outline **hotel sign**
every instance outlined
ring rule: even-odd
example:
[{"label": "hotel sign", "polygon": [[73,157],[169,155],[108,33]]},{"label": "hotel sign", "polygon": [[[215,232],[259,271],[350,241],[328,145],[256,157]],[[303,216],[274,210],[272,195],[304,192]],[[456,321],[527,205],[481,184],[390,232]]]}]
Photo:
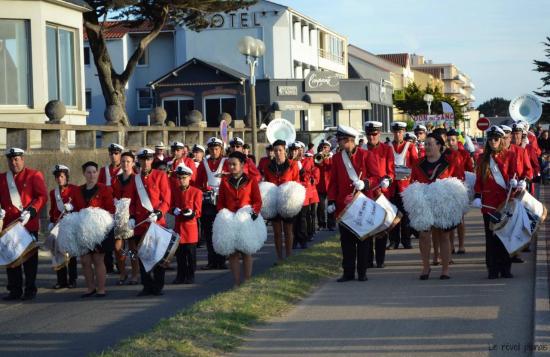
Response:
[{"label": "hotel sign", "polygon": [[313,71],[308,74],[305,80],[305,92],[339,92],[340,88],[340,79],[337,74],[331,72],[323,71]]},{"label": "hotel sign", "polygon": [[280,96],[297,96],[298,94],[298,90],[297,86],[278,86],[277,89],[277,95]]},{"label": "hotel sign", "polygon": [[258,27],[262,26],[260,19],[267,16],[268,11],[264,11],[260,12],[245,12],[222,14],[221,13],[215,14],[210,17],[210,24],[211,28],[245,28]]}]

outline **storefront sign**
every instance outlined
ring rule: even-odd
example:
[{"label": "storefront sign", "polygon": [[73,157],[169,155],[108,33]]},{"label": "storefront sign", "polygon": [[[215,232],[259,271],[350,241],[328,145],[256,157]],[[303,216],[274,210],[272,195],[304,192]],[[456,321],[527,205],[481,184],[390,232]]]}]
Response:
[{"label": "storefront sign", "polygon": [[298,90],[297,86],[278,86],[277,88],[277,92],[278,96],[297,96],[298,94]]},{"label": "storefront sign", "polygon": [[313,71],[308,74],[305,80],[305,90],[308,92],[339,92],[340,88],[340,79],[337,74],[325,71]]}]

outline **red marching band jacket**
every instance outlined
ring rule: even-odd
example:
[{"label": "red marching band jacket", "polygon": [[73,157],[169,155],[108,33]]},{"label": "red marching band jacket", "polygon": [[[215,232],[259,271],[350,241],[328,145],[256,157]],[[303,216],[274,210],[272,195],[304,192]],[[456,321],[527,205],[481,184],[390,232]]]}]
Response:
[{"label": "red marching band jacket", "polygon": [[452,176],[456,177],[463,181],[465,180],[465,171],[474,172],[473,164],[473,160],[471,158],[469,153],[464,149],[457,148],[457,150],[449,149],[445,153],[448,162],[452,163],[454,170]]},{"label": "red marching band jacket", "polygon": [[99,173],[98,182],[107,186],[112,186],[113,183],[116,179],[116,177],[121,171],[120,165],[119,167],[114,167],[110,164],[106,166],[109,168],[109,171],[111,182],[108,183],[107,180],[106,168],[105,166],[101,167]]},{"label": "red marching band jacket", "polygon": [[[196,187],[203,191],[207,191],[211,190],[208,184],[208,177],[204,163],[202,160],[197,169],[197,174],[195,182]],[[222,157],[221,157],[217,159],[210,158],[206,160],[208,164],[209,169],[212,173],[217,171],[222,160]],[[225,164],[221,171],[222,173],[226,167]]]},{"label": "red marching band jacket", "polygon": [[[250,179],[254,178],[255,179],[259,182],[261,179],[261,175],[253,160],[251,158],[247,158],[247,160],[244,165],[243,169],[243,173],[249,177]],[[222,171],[229,172],[229,164],[227,160],[226,160]]]},{"label": "red marching band jacket", "polygon": [[122,183],[123,178],[122,174],[118,175],[112,184],[113,198],[117,199],[128,198],[134,200],[136,194],[137,194],[134,174],[132,173],[126,182]]},{"label": "red marching band jacket", "polygon": [[86,186],[84,185],[78,186],[75,190],[71,192],[72,204],[74,208],[73,212],[77,212],[83,209],[90,207],[95,207],[103,209],[107,211],[112,214],[116,213],[115,212],[115,208],[113,200],[112,189],[104,184],[97,183],[97,190],[93,197],[88,201],[84,198],[83,192]]},{"label": "red marching band jacket", "polygon": [[315,165],[312,157],[306,157],[301,160],[302,168],[299,172],[300,172],[300,182],[306,189],[306,196],[304,202],[304,206],[312,204],[319,203],[319,198],[316,187],[318,183],[320,178],[320,174],[319,170]]},{"label": "red marching band jacket", "polygon": [[384,189],[378,188],[380,187],[375,188],[385,176],[389,176],[393,181],[395,177],[395,171],[394,156],[391,147],[382,143],[379,143],[375,146],[368,144],[365,146],[368,153],[366,164],[367,171],[371,173],[374,178],[379,181],[367,191],[367,196],[371,198],[377,198],[380,193],[382,193],[388,198],[390,198],[389,191],[390,187]]},{"label": "red marching band jacket", "polygon": [[265,181],[270,182],[278,186],[285,183],[289,181],[293,181],[300,182],[300,176],[298,167],[296,162],[292,160],[288,159],[283,165],[289,165],[283,171],[279,172],[277,171],[277,167],[275,159],[272,159],[267,166],[267,169],[265,170],[264,177]]},{"label": "red marching band jacket", "polygon": [[425,157],[426,154],[425,149],[425,143],[423,142],[418,141],[415,143],[418,159]]},{"label": "red marching band jacket", "polygon": [[528,151],[520,146],[513,144],[511,144],[508,150],[513,151],[516,156],[516,162],[517,166],[516,171],[518,176],[518,180],[521,179],[526,179],[530,181],[534,178],[534,170],[531,164],[531,160]]},{"label": "red marching band jacket", "polygon": [[443,179],[451,177],[455,177],[459,178],[456,173],[464,172],[460,167],[463,162],[452,160],[453,156],[442,154],[443,160],[437,168],[433,171],[427,171],[424,166],[427,162],[427,158],[425,157],[419,160],[413,167],[411,173],[410,182],[418,182],[428,184],[435,182],[438,179]]},{"label": "red marching band jacket", "polygon": [[[28,168],[24,168],[23,170],[14,176],[14,181],[18,192],[19,192],[23,208],[31,207],[35,210],[36,214],[25,226],[29,232],[35,232],[39,231],[39,212],[46,204],[48,197],[48,193],[43,175],[40,171]],[[11,202],[6,175],[5,172],[0,175],[0,207],[6,211],[6,215],[4,219],[4,229],[20,217],[21,213]]]},{"label": "red marching band jacket", "polygon": [[314,164],[319,168],[319,181],[316,187],[318,194],[327,194],[330,181],[332,162],[332,157],[328,157],[318,164]]},{"label": "red marching band jacket", "polygon": [[[415,148],[413,143],[410,143],[406,153],[404,153],[404,165],[412,169],[413,165],[418,161],[418,154]],[[400,193],[408,186],[410,182],[410,177],[409,179],[399,180],[395,180],[389,188],[389,197],[393,197],[396,193]],[[394,161],[396,167],[400,164],[396,159],[396,154],[401,155],[404,150],[407,143],[408,142],[404,141],[400,144],[393,142],[387,145],[395,151],[394,157]]]},{"label": "red marching band jacket", "polygon": [[260,158],[258,165],[258,170],[261,176],[263,176],[265,175],[265,171],[267,167],[268,164],[269,166],[270,158],[267,156],[263,156],[265,157]]},{"label": "red marching band jacket", "polygon": [[177,178],[175,178],[172,174],[176,169],[179,164],[183,163],[193,171],[191,178],[190,184],[193,185],[196,180],[197,174],[197,169],[196,167],[193,159],[188,157],[181,157],[180,159],[170,158],[167,164],[169,164],[168,167],[170,181],[174,180],[174,184],[177,184]]},{"label": "red marching band jacket", "polygon": [[[507,188],[501,186],[496,182],[494,177],[490,170],[486,173],[481,172],[482,166],[480,163],[477,167],[476,174],[475,193],[476,197],[481,197],[483,207],[481,210],[483,214],[493,212],[506,200],[507,194]],[[514,152],[509,150],[503,150],[502,152],[492,155],[494,160],[497,165],[504,180],[505,186],[507,186],[509,181],[517,172],[516,157]]]},{"label": "red marching band jacket", "polygon": [[[343,152],[339,152],[333,156],[331,175],[327,196],[329,201],[335,201],[336,205],[335,215],[338,216],[351,200],[354,189],[352,181],[349,177],[342,157]],[[358,147],[357,147],[350,157],[350,160],[357,176],[362,180],[369,180],[369,187],[373,187],[379,183],[377,178],[371,175],[373,174],[367,170],[366,163],[368,152]]]},{"label": "red marching band jacket", "polygon": [[197,221],[201,215],[203,195],[201,190],[190,185],[185,189],[181,188],[179,183],[171,186],[171,201],[170,210],[172,213],[175,208],[179,208],[182,211],[189,209],[194,212],[194,217],[190,219],[184,218],[181,214],[176,217],[174,230],[180,235],[180,244],[193,244],[198,242],[198,226]]},{"label": "red marching band jacket", "polygon": [[[167,174],[161,170],[152,169],[147,176],[140,175],[145,189],[151,202],[153,209],[162,212],[162,217],[156,221],[160,225],[165,225],[165,217],[170,207],[171,199],[171,193],[170,186]],[[135,199],[133,199],[130,205],[130,216],[135,219],[136,225],[147,219],[149,215],[154,212],[149,212],[142,204],[136,187]],[[135,228],[133,233],[137,236],[143,235],[147,230],[149,226],[148,221]]]},{"label": "red marching band jacket", "polygon": [[234,213],[244,206],[250,205],[255,213],[259,215],[262,205],[262,201],[258,181],[254,178],[250,178],[245,174],[243,173],[242,180],[237,188],[231,183],[232,179],[231,176],[223,178],[220,187],[217,203],[217,209],[220,210],[225,208]]},{"label": "red marching band jacket", "polygon": [[[57,205],[55,194],[55,189],[51,190],[49,194],[50,200],[49,219],[51,223],[56,223],[59,221],[62,211],[60,211]],[[73,184],[69,184],[64,187],[60,189],[60,193],[61,201],[65,204],[72,200],[76,193],[76,191],[80,189],[79,187]]]}]

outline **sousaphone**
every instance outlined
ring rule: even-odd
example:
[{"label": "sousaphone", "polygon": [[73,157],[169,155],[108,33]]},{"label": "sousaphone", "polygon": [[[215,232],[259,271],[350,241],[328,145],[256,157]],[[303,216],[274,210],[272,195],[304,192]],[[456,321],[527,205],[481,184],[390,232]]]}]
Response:
[{"label": "sousaphone", "polygon": [[539,99],[535,96],[530,94],[525,94],[515,98],[510,102],[509,109],[510,116],[516,121],[524,121],[532,125],[538,121],[542,114],[542,104]]},{"label": "sousaphone", "polygon": [[280,118],[272,120],[267,127],[266,131],[266,135],[268,140],[271,145],[277,140],[284,140],[288,144],[292,143],[296,141],[296,132],[293,124],[288,121],[288,120]]}]

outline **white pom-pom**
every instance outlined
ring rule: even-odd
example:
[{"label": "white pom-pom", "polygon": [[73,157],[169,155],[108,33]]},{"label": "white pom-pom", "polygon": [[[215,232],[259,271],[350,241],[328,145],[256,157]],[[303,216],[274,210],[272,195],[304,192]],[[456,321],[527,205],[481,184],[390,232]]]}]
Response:
[{"label": "white pom-pom", "polygon": [[428,198],[428,185],[418,182],[414,182],[407,187],[401,194],[404,207],[409,217],[411,227],[418,231],[428,231],[434,223],[434,219]]},{"label": "white pom-pom", "polygon": [[289,181],[279,186],[279,194],[277,204],[277,210],[280,215],[284,218],[290,218],[296,216],[301,210],[303,206],[305,200],[306,192],[305,188],[297,182],[293,181]]},{"label": "white pom-pom", "polygon": [[115,209],[116,207],[115,216],[115,226],[114,231],[115,239],[128,239],[134,236],[134,230],[129,228],[128,224],[130,217],[129,211],[131,200],[128,198],[123,198],[119,200],[115,198]]},{"label": "white pom-pom", "polygon": [[93,250],[97,245],[101,244],[114,225],[114,220],[111,214],[107,211],[100,208],[93,207],[89,207],[78,212],[79,216],[80,224],[76,230],[77,238],[81,246]]},{"label": "white pom-pom", "polygon": [[259,187],[261,194],[262,202],[261,215],[266,219],[270,219],[274,218],[277,214],[277,201],[279,193],[277,186],[270,182],[264,181],[259,183]]},{"label": "white pom-pom", "polygon": [[213,224],[213,235],[212,239],[213,247],[216,253],[226,256],[235,252],[235,243],[237,231],[237,227],[235,218],[235,214],[227,209],[222,209],[217,214]]},{"label": "white pom-pom", "polygon": [[235,249],[243,253],[251,255],[260,250],[264,244],[267,238],[267,229],[264,220],[260,214],[255,221],[251,217],[251,207],[247,205],[239,209],[235,215],[235,218],[238,229],[235,244]]},{"label": "white pom-pom", "polygon": [[474,200],[475,196],[475,189],[476,177],[475,173],[466,171],[465,174],[465,182],[468,192],[468,197],[470,202]]},{"label": "white pom-pom", "polygon": [[428,187],[428,199],[431,203],[432,213],[434,220],[434,226],[441,229],[448,229],[456,226],[462,222],[462,218],[469,205],[467,190],[464,184],[457,178],[452,177],[447,179],[437,180]]},{"label": "white pom-pom", "polygon": [[61,251],[65,251],[71,256],[79,256],[84,254],[89,250],[85,247],[82,247],[79,243],[77,236],[77,229],[80,224],[80,218],[78,212],[74,213],[65,214],[59,223],[59,232],[57,238],[57,242]]}]

